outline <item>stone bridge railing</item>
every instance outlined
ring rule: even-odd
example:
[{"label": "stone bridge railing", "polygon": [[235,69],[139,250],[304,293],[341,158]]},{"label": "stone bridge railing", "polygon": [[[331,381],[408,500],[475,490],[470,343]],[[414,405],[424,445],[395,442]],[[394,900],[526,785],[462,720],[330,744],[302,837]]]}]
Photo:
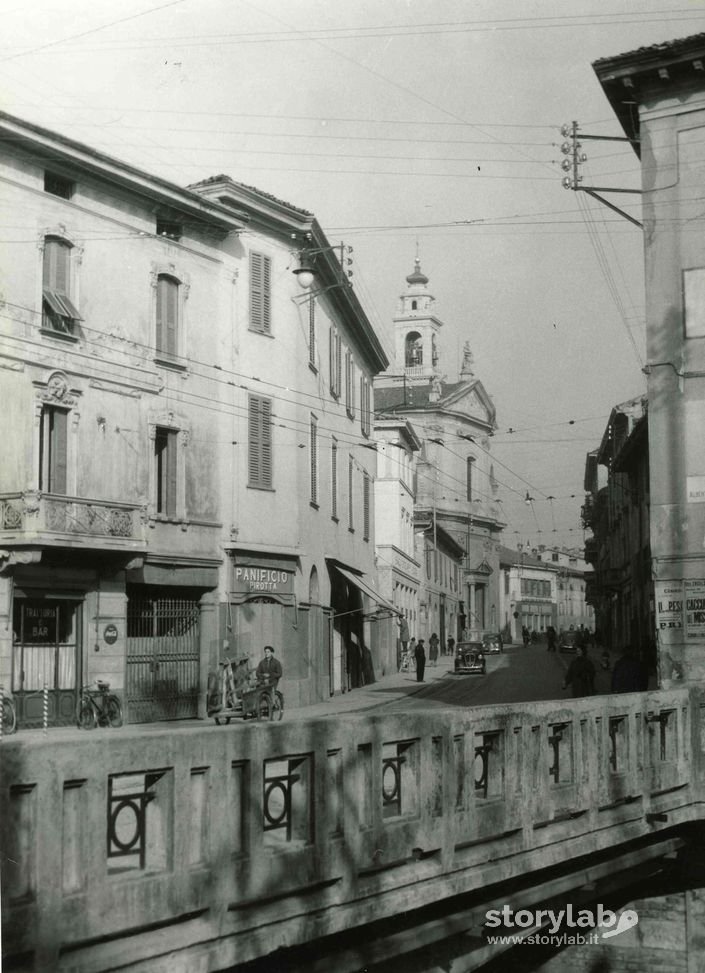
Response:
[{"label": "stone bridge railing", "polygon": [[129,727],[119,730],[30,732],[0,741],[4,952],[17,969],[91,971],[117,968],[156,971],[221,970],[290,946],[348,929],[702,818],[704,701],[694,689],[578,700],[368,716],[356,715],[305,722],[164,729]]}]

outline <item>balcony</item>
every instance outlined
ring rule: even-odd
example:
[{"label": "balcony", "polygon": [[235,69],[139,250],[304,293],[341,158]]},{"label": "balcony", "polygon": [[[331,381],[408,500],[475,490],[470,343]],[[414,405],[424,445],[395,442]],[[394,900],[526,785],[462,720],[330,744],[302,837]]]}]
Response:
[{"label": "balcony", "polygon": [[65,496],[27,491],[0,495],[0,545],[7,547],[17,546],[70,547],[128,552],[141,552],[146,550],[143,511],[141,505]]}]

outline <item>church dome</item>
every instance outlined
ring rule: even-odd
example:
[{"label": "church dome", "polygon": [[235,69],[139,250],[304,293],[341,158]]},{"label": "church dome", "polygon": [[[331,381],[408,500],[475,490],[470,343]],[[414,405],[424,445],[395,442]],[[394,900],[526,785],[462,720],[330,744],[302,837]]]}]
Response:
[{"label": "church dome", "polygon": [[406,277],[407,283],[411,285],[416,284],[427,285],[429,278],[421,271],[420,258],[417,256],[414,263],[414,269],[412,273]]}]

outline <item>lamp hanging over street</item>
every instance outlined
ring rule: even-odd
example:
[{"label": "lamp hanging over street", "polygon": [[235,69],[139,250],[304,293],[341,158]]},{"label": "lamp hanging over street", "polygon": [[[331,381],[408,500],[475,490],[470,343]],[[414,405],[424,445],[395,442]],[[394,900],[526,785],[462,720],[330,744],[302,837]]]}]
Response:
[{"label": "lamp hanging over street", "polygon": [[309,289],[313,284],[315,275],[310,263],[310,259],[308,253],[304,250],[299,253],[300,267],[292,271],[296,275],[299,285],[304,289]]}]

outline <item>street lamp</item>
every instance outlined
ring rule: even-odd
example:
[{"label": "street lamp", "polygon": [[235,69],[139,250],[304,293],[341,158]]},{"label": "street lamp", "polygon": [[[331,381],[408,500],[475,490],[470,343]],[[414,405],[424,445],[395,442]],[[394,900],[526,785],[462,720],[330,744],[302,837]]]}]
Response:
[{"label": "street lamp", "polygon": [[342,243],[336,246],[314,247],[305,246],[297,252],[300,266],[291,272],[296,276],[301,287],[305,290],[311,288],[315,281],[317,274],[315,266],[315,259],[318,255],[335,251],[340,265],[340,272],[344,283],[348,283],[347,278],[353,277],[352,269],[345,270],[346,267],[351,267],[353,263],[352,257],[353,247]]}]

